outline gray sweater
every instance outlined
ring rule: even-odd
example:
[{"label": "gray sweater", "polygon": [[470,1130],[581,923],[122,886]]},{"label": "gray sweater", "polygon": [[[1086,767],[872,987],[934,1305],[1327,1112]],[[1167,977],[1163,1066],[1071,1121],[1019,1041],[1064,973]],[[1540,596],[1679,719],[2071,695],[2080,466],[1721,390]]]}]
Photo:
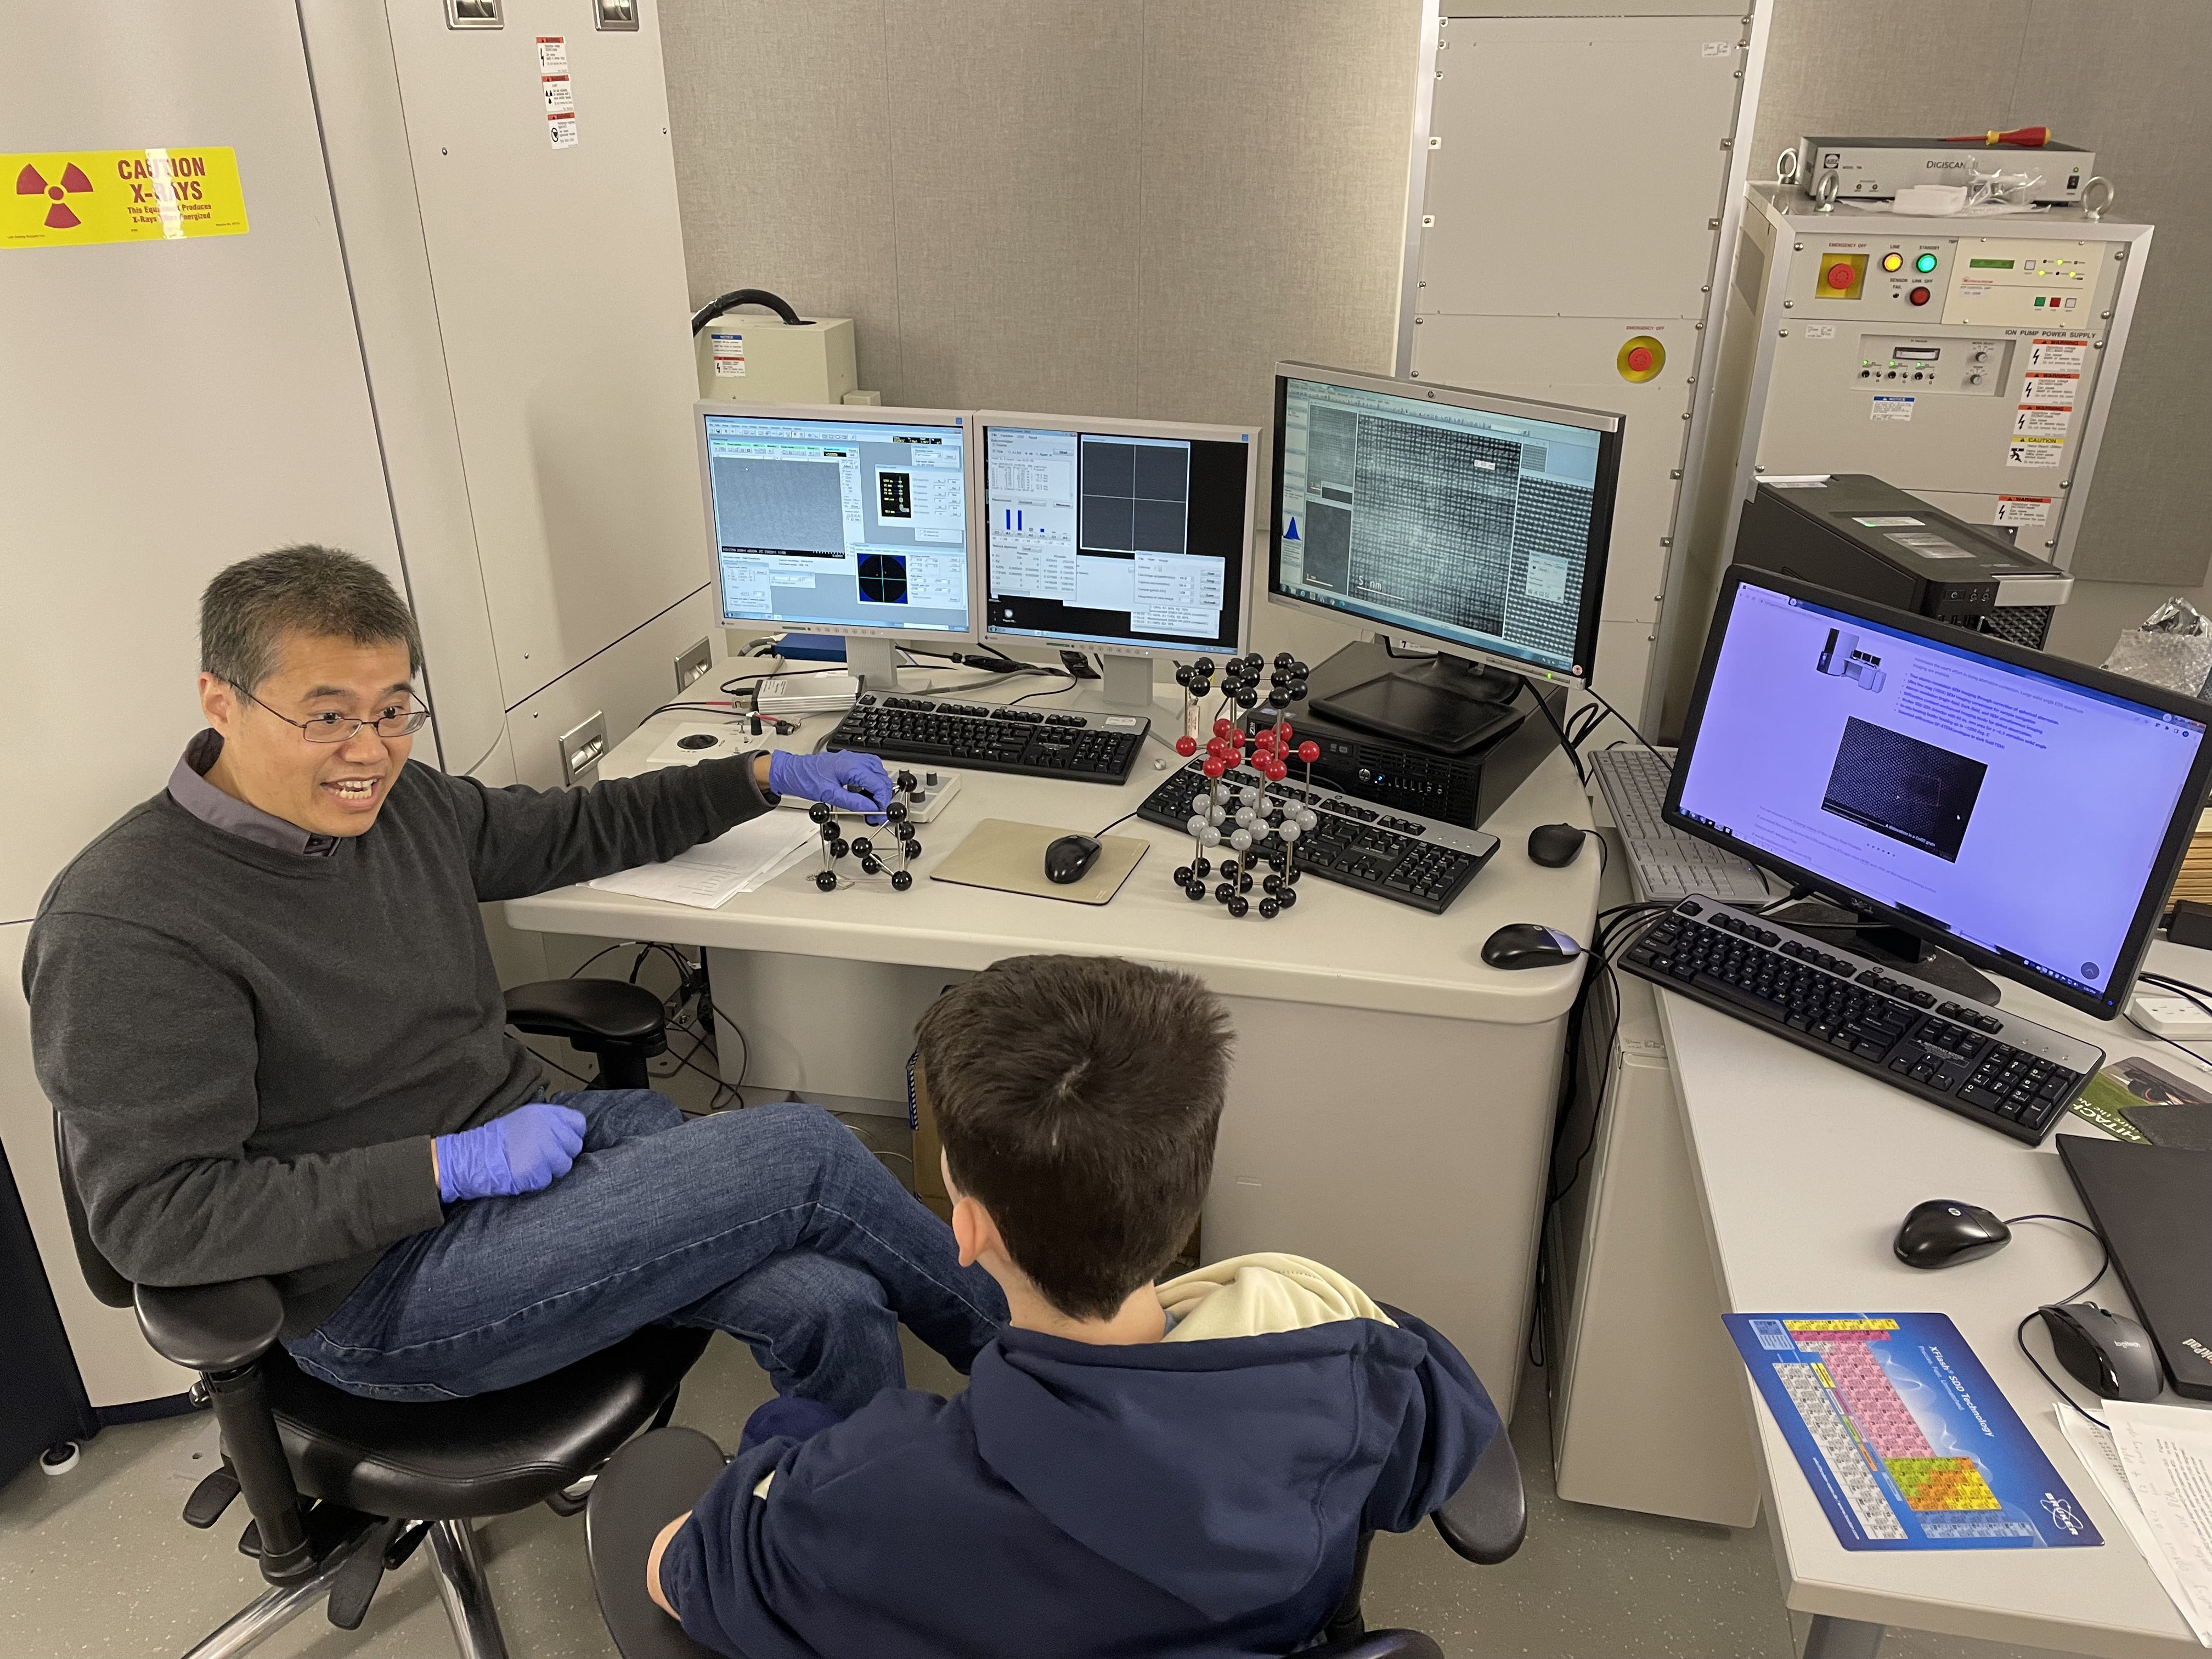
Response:
[{"label": "gray sweater", "polygon": [[410,763],[371,830],[320,858],[270,848],[203,822],[164,793],[132,809],[79,854],[45,895],[23,964],[36,1073],[61,1119],[94,1243],[133,1282],[175,1286],[270,1274],[286,1299],[286,1335],[304,1334],[335,1310],[389,1244],[442,1222],[429,1143],[544,1095],[537,1061],[505,1030],[502,997],[477,907],[666,859],[769,809],[745,756],[562,792],[491,788]]}]

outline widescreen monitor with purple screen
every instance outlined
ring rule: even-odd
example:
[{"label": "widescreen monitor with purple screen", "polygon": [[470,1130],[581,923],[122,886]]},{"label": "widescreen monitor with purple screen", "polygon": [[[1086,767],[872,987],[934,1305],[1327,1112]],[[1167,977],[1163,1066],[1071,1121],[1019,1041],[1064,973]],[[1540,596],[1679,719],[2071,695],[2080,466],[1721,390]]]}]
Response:
[{"label": "widescreen monitor with purple screen", "polygon": [[2201,704],[1918,619],[1875,620],[1854,602],[1761,575],[1732,577],[1724,590],[1668,805],[1669,821],[1847,901],[1869,901],[1923,936],[2071,1003],[2109,1017],[2138,963],[2200,795],[2206,726],[2185,712]]}]

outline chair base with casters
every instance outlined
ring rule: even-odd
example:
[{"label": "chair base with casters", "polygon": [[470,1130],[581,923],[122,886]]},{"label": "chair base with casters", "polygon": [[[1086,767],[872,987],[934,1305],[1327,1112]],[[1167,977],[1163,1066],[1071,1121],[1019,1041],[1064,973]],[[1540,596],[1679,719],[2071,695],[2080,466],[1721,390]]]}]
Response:
[{"label": "chair base with casters", "polygon": [[[721,1449],[707,1436],[690,1428],[664,1428],[629,1442],[611,1459],[594,1485],[586,1507],[587,1550],[597,1601],[622,1659],[715,1659],[713,1651],[694,1640],[650,1598],[644,1568],[654,1540],[669,1522],[692,1509],[726,1465]],[[1480,1565],[1497,1565],[1516,1553],[1525,1534],[1525,1501],[1518,1467],[1507,1432],[1501,1429],[1459,1490],[1431,1519],[1454,1552]],[[1435,1640],[1418,1631],[1365,1629],[1358,1607],[1371,1534],[1361,1539],[1352,1583],[1325,1629],[1323,1644],[1299,1650],[1296,1659],[1443,1659]]]},{"label": "chair base with casters", "polygon": [[[599,1470],[626,1440],[668,1423],[682,1379],[708,1345],[708,1331],[653,1326],[549,1376],[507,1389],[441,1403],[392,1402],[356,1397],[302,1372],[278,1342],[283,1306],[266,1278],[181,1288],[132,1285],[93,1243],[58,1116],[56,1136],[64,1204],[81,1267],[93,1294],[111,1307],[135,1306],[142,1332],[156,1352],[200,1376],[193,1393],[210,1402],[220,1426],[223,1461],[187,1498],[183,1518],[197,1528],[212,1528],[242,1492],[252,1516],[239,1548],[257,1560],[269,1588],[188,1652],[185,1659],[234,1659],[318,1604],[339,1629],[358,1628],[384,1576],[424,1546],[462,1659],[507,1659],[472,1522],[544,1503],[563,1516],[579,1513]],[[665,1049],[659,1001],[619,981],[579,981],[524,987],[508,994],[511,1016],[521,1029],[562,1036],[600,1056],[600,1087],[647,1087],[647,1058]]]}]

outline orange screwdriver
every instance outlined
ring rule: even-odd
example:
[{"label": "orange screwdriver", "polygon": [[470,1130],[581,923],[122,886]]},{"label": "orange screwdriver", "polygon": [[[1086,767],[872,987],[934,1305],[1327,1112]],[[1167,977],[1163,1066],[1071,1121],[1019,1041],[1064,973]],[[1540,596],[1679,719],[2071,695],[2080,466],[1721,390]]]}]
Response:
[{"label": "orange screwdriver", "polygon": [[2032,126],[2002,131],[1991,129],[1984,134],[1957,136],[1945,138],[1940,142],[1995,144],[2006,143],[2028,148],[2040,148],[2050,142],[2050,130],[2045,126]]}]

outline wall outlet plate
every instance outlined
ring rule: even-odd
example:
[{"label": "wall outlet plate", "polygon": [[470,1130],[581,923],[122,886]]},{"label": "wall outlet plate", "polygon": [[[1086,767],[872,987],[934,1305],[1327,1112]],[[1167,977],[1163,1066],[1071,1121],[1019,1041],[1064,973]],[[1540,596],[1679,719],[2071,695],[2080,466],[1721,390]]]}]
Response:
[{"label": "wall outlet plate", "polygon": [[2212,1039],[2212,1014],[2186,997],[2145,987],[2134,992],[2127,1010],[2130,1017],[2151,1031],[2176,1041]]},{"label": "wall outlet plate", "polygon": [[709,671],[712,661],[709,639],[703,637],[674,659],[673,666],[677,693],[680,696]]},{"label": "wall outlet plate", "polygon": [[595,712],[566,732],[559,738],[563,785],[573,787],[605,757],[609,746],[604,712]]}]

